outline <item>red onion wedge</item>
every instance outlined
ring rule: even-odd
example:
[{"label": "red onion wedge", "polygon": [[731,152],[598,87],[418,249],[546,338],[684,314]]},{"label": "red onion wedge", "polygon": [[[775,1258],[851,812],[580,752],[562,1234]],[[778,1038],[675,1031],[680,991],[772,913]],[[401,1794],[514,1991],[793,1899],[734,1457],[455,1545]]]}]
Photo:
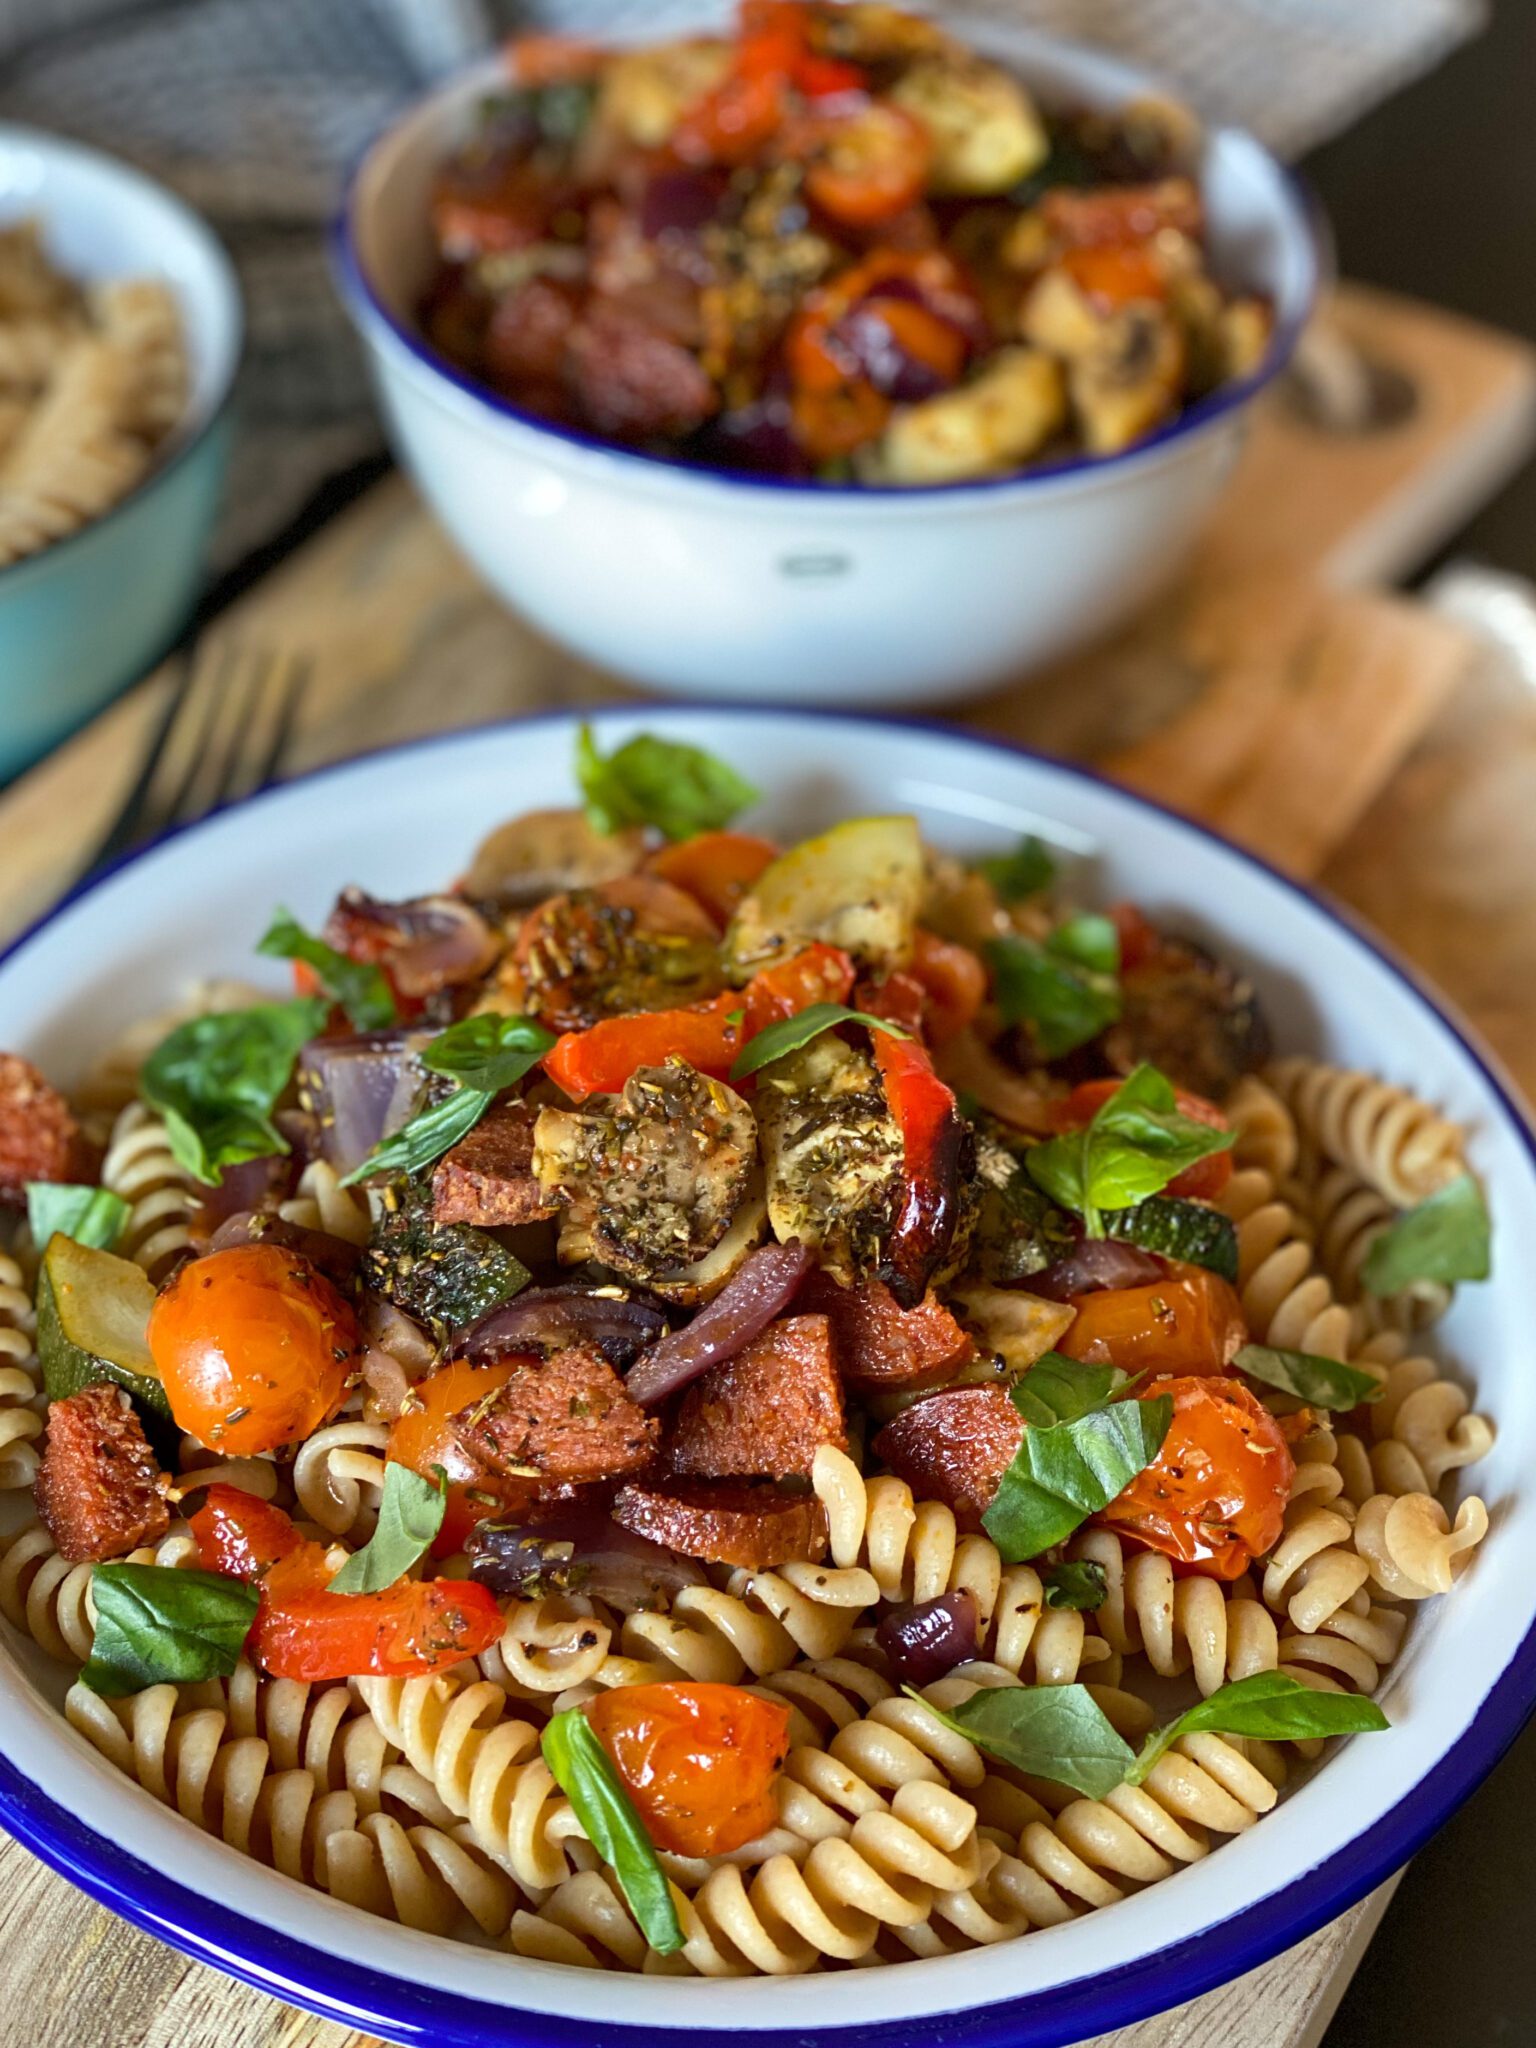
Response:
[{"label": "red onion wedge", "polygon": [[1120,1289],[1150,1285],[1163,1277],[1166,1268],[1157,1258],[1139,1248],[1110,1239],[1084,1238],[1070,1251],[1024,1283],[1030,1293],[1053,1300],[1066,1301],[1077,1295],[1101,1289]]},{"label": "red onion wedge", "polygon": [[415,1053],[432,1038],[431,1032],[385,1031],[314,1040],[301,1052],[297,1084],[301,1101],[315,1118],[318,1154],[341,1175],[351,1171],[365,1159],[383,1137],[400,1128],[415,1111],[426,1079]]},{"label": "red onion wedge", "polygon": [[458,896],[439,895],[395,903],[382,902],[354,887],[343,890],[324,929],[326,942],[355,957],[381,960],[398,992],[409,997],[426,997],[443,988],[475,981],[494,964],[503,944],[484,917],[471,905]]},{"label": "red onion wedge", "polygon": [[684,1588],[708,1583],[700,1565],[620,1526],[597,1506],[552,1507],[540,1519],[524,1524],[485,1520],[472,1529],[466,1543],[473,1577],[499,1596],[524,1598],[552,1592],[572,1591],[610,1602],[625,1611],[662,1604]]},{"label": "red onion wedge", "polygon": [[654,1405],[680,1390],[716,1364],[732,1358],[760,1335],[789,1305],[813,1263],[810,1251],[796,1239],[785,1245],[766,1245],[753,1252],[723,1290],[683,1328],[661,1339],[629,1374],[625,1387],[632,1399],[644,1405]]},{"label": "red onion wedge", "polygon": [[270,1213],[246,1210],[226,1218],[213,1233],[207,1248],[211,1252],[254,1243],[273,1244],[302,1256],[334,1282],[345,1286],[354,1276],[362,1256],[363,1247],[326,1232],[290,1223]]},{"label": "red onion wedge", "polygon": [[878,1625],[875,1639],[888,1658],[894,1676],[901,1682],[920,1687],[941,1678],[958,1665],[977,1656],[979,1611],[973,1593],[963,1589],[891,1611]]},{"label": "red onion wedge", "polygon": [[217,1185],[209,1189],[187,1223],[194,1250],[205,1251],[223,1224],[233,1216],[267,1209],[290,1193],[296,1174],[296,1162],[290,1155],[274,1154],[225,1166]]},{"label": "red onion wedge", "polygon": [[664,1336],[668,1325],[662,1311],[651,1302],[614,1291],[600,1294],[553,1287],[527,1290],[493,1310],[454,1341],[454,1355],[480,1366],[517,1353],[551,1353],[571,1346],[590,1345],[612,1365],[619,1368],[629,1366],[644,1348]]}]

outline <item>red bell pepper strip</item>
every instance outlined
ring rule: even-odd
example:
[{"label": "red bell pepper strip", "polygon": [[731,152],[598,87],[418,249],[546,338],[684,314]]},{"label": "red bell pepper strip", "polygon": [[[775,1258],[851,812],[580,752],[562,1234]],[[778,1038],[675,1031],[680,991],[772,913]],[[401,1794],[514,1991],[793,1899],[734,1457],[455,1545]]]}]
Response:
[{"label": "red bell pepper strip", "polygon": [[820,1002],[845,1002],[855,975],[849,956],[832,946],[816,944],[754,977],[744,990],[728,991],[704,1003],[681,1009],[634,1013],[601,1021],[585,1030],[564,1034],[543,1060],[546,1073],[576,1102],[597,1093],[618,1093],[638,1067],[662,1064],[668,1056],[681,1057],[701,1073],[724,1081],[746,1042],[764,1027]]},{"label": "red bell pepper strip", "polygon": [[190,1523],[204,1567],[260,1587],[260,1604],[247,1647],[270,1675],[310,1682],[365,1675],[392,1677],[425,1676],[483,1652],[501,1637],[505,1621],[489,1590],[475,1582],[402,1580],[378,1593],[352,1595],[328,1591],[327,1547],[304,1537],[284,1512],[233,1487],[215,1483]]},{"label": "red bell pepper strip", "polygon": [[911,1308],[923,1298],[929,1282],[950,1249],[960,1212],[963,1175],[971,1142],[968,1127],[960,1115],[954,1093],[937,1075],[928,1052],[917,1040],[875,1031],[870,1035],[889,1110],[901,1135],[903,1154],[901,1190],[879,1275],[902,1308]]}]

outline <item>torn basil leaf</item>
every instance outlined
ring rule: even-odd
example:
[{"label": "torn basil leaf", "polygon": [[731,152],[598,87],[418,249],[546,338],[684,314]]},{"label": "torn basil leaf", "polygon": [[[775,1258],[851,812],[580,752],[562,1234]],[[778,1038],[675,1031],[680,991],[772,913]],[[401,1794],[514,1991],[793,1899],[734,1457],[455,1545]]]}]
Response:
[{"label": "torn basil leaf", "polygon": [[982,1688],[955,1708],[941,1711],[910,1686],[903,1688],[946,1725],[989,1754],[1029,1774],[1063,1784],[1089,1798],[1102,1799],[1124,1781],[1135,1754],[1115,1729],[1084,1684]]},{"label": "torn basil leaf", "polygon": [[26,1189],[28,1224],[34,1245],[42,1252],[55,1234],[61,1234],[83,1246],[111,1252],[127,1224],[132,1208],[122,1197],[105,1188],[53,1182],[28,1182]]},{"label": "torn basil leaf", "polygon": [[996,999],[1005,1024],[1026,1024],[1046,1060],[1059,1058],[1089,1042],[1119,1018],[1121,1006],[1118,984],[1119,940],[1111,919],[1086,913],[1064,921],[1042,943],[1014,935],[990,941],[986,949],[993,970]]},{"label": "torn basil leaf", "polygon": [[653,826],[673,841],[726,826],[759,796],[758,790],[724,762],[697,747],[644,733],[632,737],[606,758],[599,753],[591,727],[584,723],[579,730],[576,753],[576,776],[589,822],[599,831],[610,835],[631,826]]},{"label": "torn basil leaf", "polygon": [[1251,1343],[1238,1351],[1232,1361],[1233,1368],[1315,1407],[1341,1411],[1381,1398],[1382,1382],[1366,1372],[1325,1356]]},{"label": "torn basil leaf", "polygon": [[440,1466],[436,1480],[425,1478],[401,1462],[387,1462],[375,1531],[366,1544],[351,1555],[329,1583],[329,1591],[351,1594],[377,1593],[395,1584],[428,1550],[441,1529],[446,1507],[446,1476]]},{"label": "torn basil leaf", "polygon": [[[1047,1360],[1038,1362],[1013,1391],[1014,1402],[1027,1421],[1022,1441],[983,1517],[983,1526],[1006,1562],[1028,1561],[1066,1538],[1090,1515],[1107,1506],[1158,1455],[1172,1419],[1172,1400],[1167,1394],[1148,1400],[1110,1398],[1117,1389],[1110,1366],[1086,1368],[1087,1372],[1112,1376],[1109,1383],[1070,1379],[1062,1368],[1075,1363],[1051,1356],[1045,1397],[1036,1376]],[[1064,1418],[1048,1425],[1029,1419],[1032,1413],[1056,1412]],[[1095,1384],[1104,1386],[1095,1403],[1091,1398]]]},{"label": "torn basil leaf", "polygon": [[459,1086],[449,1094],[412,1117],[406,1124],[376,1145],[371,1153],[342,1178],[341,1185],[349,1186],[384,1171],[415,1174],[434,1163],[477,1124],[495,1098],[488,1092]]},{"label": "torn basil leaf", "polygon": [[556,1043],[556,1036],[528,1016],[484,1012],[466,1017],[434,1037],[420,1052],[421,1063],[432,1072],[456,1080],[460,1085],[493,1095],[517,1084]]},{"label": "torn basil leaf", "polygon": [[1131,1207],[1160,1192],[1191,1165],[1234,1144],[1235,1132],[1193,1119],[1178,1109],[1174,1087],[1155,1067],[1139,1065],[1083,1128],[1029,1148],[1024,1161],[1035,1182],[1056,1200],[1083,1217],[1087,1236],[1105,1237],[1104,1211]]},{"label": "torn basil leaf", "polygon": [[307,931],[286,909],[279,907],[267,932],[258,943],[255,951],[265,956],[300,962],[313,972],[323,993],[343,1009],[358,1032],[386,1029],[397,1021],[397,1005],[387,977],[378,965],[354,960]]},{"label": "torn basil leaf", "polygon": [[97,1565],[91,1575],[91,1596],[97,1614],[92,1652],[80,1675],[83,1683],[100,1694],[119,1698],[159,1683],[192,1683],[233,1674],[256,1615],[259,1596],[256,1586],[200,1570],[118,1562]]},{"label": "torn basil leaf", "polygon": [[1056,861],[1044,842],[1034,835],[1026,835],[1009,854],[982,858],[974,863],[975,868],[989,881],[1000,900],[1006,903],[1019,901],[1045,890],[1056,876]]},{"label": "torn basil leaf", "polygon": [[555,1713],[542,1732],[541,1747],[546,1764],[568,1798],[592,1846],[612,1870],[645,1940],[658,1954],[672,1954],[684,1946],[684,1938],[668,1884],[647,1831],[603,1745],[580,1708]]},{"label": "torn basil leaf", "polygon": [[225,1166],[290,1150],[271,1117],[289,1082],[300,1048],[324,1028],[330,1005],[324,997],[306,997],[196,1017],[173,1029],[148,1058],[140,1073],[139,1093],[164,1119],[172,1152],[180,1165],[199,1180],[215,1184]]},{"label": "torn basil leaf", "polygon": [[1101,1607],[1107,1597],[1107,1575],[1104,1566],[1091,1560],[1065,1560],[1040,1574],[1047,1608],[1092,1612]]},{"label": "torn basil leaf", "polygon": [[1126,1777],[1129,1784],[1140,1785],[1177,1738],[1194,1732],[1212,1732],[1277,1741],[1299,1740],[1388,1729],[1390,1722],[1373,1700],[1354,1694],[1315,1690],[1287,1673],[1273,1670],[1227,1684],[1148,1737]]},{"label": "torn basil leaf", "polygon": [[1463,1174],[1405,1213],[1373,1240],[1360,1271],[1361,1284],[1375,1296],[1390,1296],[1421,1282],[1446,1284],[1487,1279],[1491,1272],[1491,1224],[1482,1190],[1471,1174]]},{"label": "torn basil leaf", "polygon": [[853,1023],[900,1038],[911,1036],[905,1028],[888,1020],[834,1003],[826,1002],[811,1005],[796,1015],[773,1022],[752,1037],[734,1061],[730,1071],[731,1080],[744,1078],[803,1046],[822,1033],[839,1025]]}]

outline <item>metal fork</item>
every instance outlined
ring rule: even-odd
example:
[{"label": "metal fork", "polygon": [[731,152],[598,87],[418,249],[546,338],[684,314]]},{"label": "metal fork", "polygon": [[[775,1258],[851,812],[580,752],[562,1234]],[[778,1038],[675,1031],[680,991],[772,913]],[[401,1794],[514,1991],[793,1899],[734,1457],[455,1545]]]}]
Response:
[{"label": "metal fork", "polygon": [[80,872],[83,878],[106,865],[132,847],[272,783],[288,747],[313,668],[307,658],[263,649],[246,649],[226,640],[201,644],[187,656],[120,810]]}]

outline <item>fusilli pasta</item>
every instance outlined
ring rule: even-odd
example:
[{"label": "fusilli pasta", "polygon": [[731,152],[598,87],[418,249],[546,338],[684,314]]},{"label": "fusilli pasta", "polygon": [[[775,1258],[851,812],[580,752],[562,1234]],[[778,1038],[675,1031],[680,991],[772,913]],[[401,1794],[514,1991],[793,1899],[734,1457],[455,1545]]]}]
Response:
[{"label": "fusilli pasta", "polygon": [[1463,1131],[1409,1091],[1360,1072],[1300,1057],[1280,1059],[1269,1067],[1265,1077],[1289,1107],[1304,1137],[1336,1165],[1346,1167],[1397,1208],[1411,1207],[1466,1170]]}]

